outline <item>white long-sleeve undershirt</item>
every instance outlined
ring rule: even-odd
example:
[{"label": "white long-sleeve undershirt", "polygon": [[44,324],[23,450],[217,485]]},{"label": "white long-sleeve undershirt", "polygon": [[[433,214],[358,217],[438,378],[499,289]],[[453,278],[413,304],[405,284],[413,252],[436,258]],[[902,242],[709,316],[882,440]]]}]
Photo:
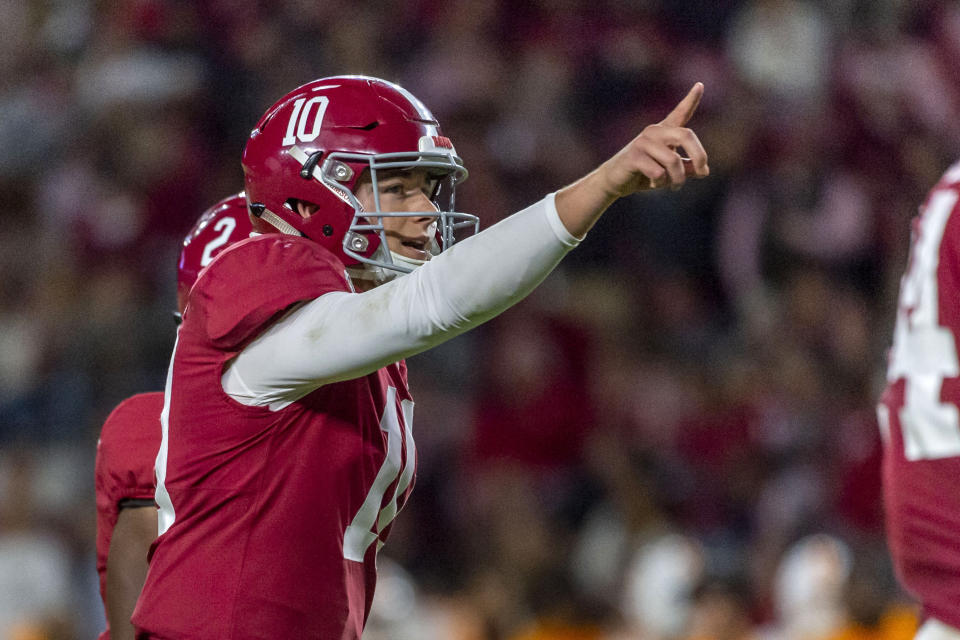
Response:
[{"label": "white long-sleeve undershirt", "polygon": [[554,268],[565,254],[579,243],[558,218],[553,194],[445,251],[414,271],[363,293],[332,292],[297,306],[259,335],[229,363],[222,377],[223,390],[244,405],[266,406],[278,411],[325,384],[356,378],[437,345],[492,318],[527,296]]}]

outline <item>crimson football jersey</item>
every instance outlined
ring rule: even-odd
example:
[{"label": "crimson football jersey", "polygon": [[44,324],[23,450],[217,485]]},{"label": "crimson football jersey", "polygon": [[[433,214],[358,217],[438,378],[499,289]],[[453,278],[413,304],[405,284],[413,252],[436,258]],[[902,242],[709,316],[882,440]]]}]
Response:
[{"label": "crimson football jersey", "polygon": [[[96,563],[100,584],[100,593],[106,611],[106,567],[111,538],[123,501],[154,501],[154,465],[161,438],[160,413],[163,407],[164,393],[155,392],[135,395],[125,400],[112,411],[103,425],[97,447],[95,467],[95,490],[97,514]],[[109,626],[100,636],[100,640],[109,640]]]},{"label": "crimson football jersey", "polygon": [[152,547],[148,576],[132,621],[144,637],[225,639],[256,638],[358,638],[370,609],[376,578],[375,556],[414,484],[415,452],[411,431],[413,403],[408,391],[405,364],[396,363],[360,378],[325,385],[282,409],[244,405],[227,396],[220,383],[224,367],[244,346],[293,305],[333,291],[350,291],[344,265],[332,254],[312,241],[295,236],[268,234],[242,241],[217,256],[194,284],[172,356],[161,423],[165,432],[157,463],[157,501],[160,506],[160,536]]},{"label": "crimson football jersey", "polygon": [[900,582],[923,603],[924,613],[960,629],[960,416],[960,357],[957,344],[960,322],[960,164],[954,165],[929,195],[914,223],[909,261],[901,283],[893,344],[889,357],[886,388],[878,405],[878,416],[885,443],[883,474],[888,543]]}]

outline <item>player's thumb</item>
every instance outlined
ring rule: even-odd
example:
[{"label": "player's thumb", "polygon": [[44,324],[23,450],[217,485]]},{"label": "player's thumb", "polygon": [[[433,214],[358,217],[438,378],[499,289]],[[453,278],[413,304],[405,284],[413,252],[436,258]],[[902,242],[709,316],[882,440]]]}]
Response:
[{"label": "player's thumb", "polygon": [[701,100],[704,90],[704,85],[700,82],[696,82],[680,103],[662,120],[660,124],[668,126],[684,126],[688,122],[695,112]]}]

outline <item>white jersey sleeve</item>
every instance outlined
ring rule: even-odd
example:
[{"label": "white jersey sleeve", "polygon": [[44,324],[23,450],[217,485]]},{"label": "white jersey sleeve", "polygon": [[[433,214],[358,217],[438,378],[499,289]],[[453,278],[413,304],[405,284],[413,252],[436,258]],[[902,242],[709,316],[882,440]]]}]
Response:
[{"label": "white jersey sleeve", "polygon": [[226,394],[246,405],[268,406],[278,411],[323,385],[366,375],[388,364],[426,350],[487,321],[527,296],[580,241],[569,233],[558,216],[552,195],[448,249],[411,273],[363,293],[332,292],[295,307],[249,344],[229,363],[221,379]]}]

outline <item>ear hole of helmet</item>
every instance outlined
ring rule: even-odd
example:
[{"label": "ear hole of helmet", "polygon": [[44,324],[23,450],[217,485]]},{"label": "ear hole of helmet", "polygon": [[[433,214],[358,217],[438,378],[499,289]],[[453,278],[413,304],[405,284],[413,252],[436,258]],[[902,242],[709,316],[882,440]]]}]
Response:
[{"label": "ear hole of helmet", "polygon": [[311,216],[303,216],[297,204],[303,203],[306,208],[311,209],[315,212],[320,208],[316,205],[304,200],[299,200],[295,198],[289,198],[284,204],[285,207],[289,209],[294,213],[302,217],[307,218]]}]

